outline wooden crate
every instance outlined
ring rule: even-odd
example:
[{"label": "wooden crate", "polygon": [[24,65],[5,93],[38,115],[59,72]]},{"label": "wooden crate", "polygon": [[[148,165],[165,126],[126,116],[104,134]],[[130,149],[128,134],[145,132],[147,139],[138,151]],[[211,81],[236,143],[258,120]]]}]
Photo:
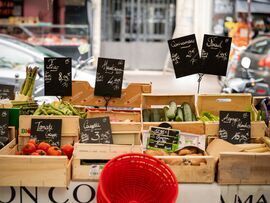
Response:
[{"label": "wooden crate", "polygon": [[19,144],[22,145],[26,144],[28,140],[30,135],[31,125],[31,120],[34,119],[62,119],[62,124],[61,135],[62,133],[61,144],[63,145],[67,143],[70,143],[78,141],[79,137],[79,117],[77,116],[47,116],[41,115],[37,116],[31,115],[21,115],[19,118],[19,124],[20,122],[19,129]]},{"label": "wooden crate", "polygon": [[[68,187],[71,177],[71,167],[72,159],[70,160],[65,156],[45,156],[15,155],[15,152],[19,149],[25,144],[26,144],[30,137],[30,134],[27,132],[21,131],[25,133],[19,134],[19,145],[16,145],[15,139],[10,143],[8,145],[4,152],[0,154],[0,186],[14,186],[49,187]],[[78,140],[78,135],[79,131],[78,126],[79,118],[75,116],[71,116],[69,119],[67,116],[20,116],[20,131],[23,129],[27,129],[31,127],[31,118],[62,118],[62,128],[61,141],[62,145],[68,143],[73,143]],[[67,131],[66,127],[72,131]]]},{"label": "wooden crate", "polygon": [[[99,96],[94,96],[94,88],[90,86],[89,82],[83,81],[72,81],[72,96],[70,97],[63,97],[63,100],[71,103],[76,105],[91,106],[105,106],[105,101],[103,97]],[[141,94],[144,93],[151,93],[151,84],[141,83],[130,83],[127,88],[122,90],[121,98],[113,98],[109,101],[108,106],[119,107],[138,107],[139,109],[141,102]]]},{"label": "wooden crate", "polygon": [[[200,114],[205,111],[206,111],[218,116],[220,111],[246,111],[251,108],[254,113],[256,118],[256,111],[253,106],[251,102],[252,96],[249,94],[200,94],[202,95],[198,95],[197,104],[197,106],[199,114]],[[266,126],[264,122],[262,121],[252,121],[251,124],[251,136],[252,138],[264,136],[266,131]],[[216,136],[220,133],[218,133],[219,129],[219,122],[204,122],[205,130],[205,134],[211,136]]]},{"label": "wooden crate", "polygon": [[[132,152],[141,153],[142,153],[142,149],[141,145],[128,145],[106,144],[92,144],[76,143],[75,146],[74,153],[74,157],[72,171],[72,179],[75,180],[98,180],[100,175],[101,170],[98,170],[96,174],[91,174],[91,166],[94,166],[92,165],[86,165],[82,164],[83,161],[94,160],[109,160],[119,155]],[[100,166],[103,167],[104,164],[93,164],[98,167]]]},{"label": "wooden crate", "polygon": [[168,165],[172,170],[176,176],[178,182],[183,183],[213,183],[215,179],[215,175],[216,163],[214,157],[210,156],[157,156],[155,157],[161,160],[172,159],[183,159],[188,160],[201,159],[201,158],[205,159],[206,163],[207,164],[202,164],[198,166],[192,165]]},{"label": "wooden crate", "polygon": [[224,152],[220,153],[220,157],[218,167],[218,183],[221,184],[270,184],[270,153],[252,153],[230,152]]},{"label": "wooden crate", "polygon": [[[168,106],[170,101],[175,101],[177,105],[179,105],[185,102],[189,103],[194,113],[198,116],[198,113],[197,108],[195,104],[195,95],[171,95],[151,94],[142,94],[142,109],[144,109],[157,108],[155,107],[161,108],[164,106]],[[172,122],[168,122],[164,122],[171,124],[174,129],[178,129],[184,132],[199,134],[204,134],[204,127],[203,122],[199,121],[185,122],[175,122],[177,121]],[[143,122],[143,127],[144,130],[148,130],[150,126],[157,126],[161,124],[163,122]],[[142,120],[143,121],[143,117]]]}]

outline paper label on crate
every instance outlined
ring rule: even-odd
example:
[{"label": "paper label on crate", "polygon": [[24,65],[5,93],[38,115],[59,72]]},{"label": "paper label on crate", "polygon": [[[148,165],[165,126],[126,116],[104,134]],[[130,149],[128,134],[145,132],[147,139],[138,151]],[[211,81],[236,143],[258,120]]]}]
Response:
[{"label": "paper label on crate", "polygon": [[0,137],[4,137],[8,138],[8,133],[9,117],[9,110],[7,109],[0,109]]},{"label": "paper label on crate", "polygon": [[181,149],[189,146],[196,147],[204,151],[205,151],[205,147],[206,137],[205,135],[201,135],[186,133],[181,132],[179,138],[179,149]]},{"label": "paper label on crate", "polygon": [[101,171],[104,167],[104,165],[90,165],[89,177],[90,176],[95,176],[100,175]]},{"label": "paper label on crate", "polygon": [[147,141],[147,149],[155,148],[159,149],[163,149],[169,152],[173,152],[174,151],[178,148],[178,144],[180,131],[175,129],[171,129],[158,127],[150,127],[149,134],[150,132],[150,135]]}]

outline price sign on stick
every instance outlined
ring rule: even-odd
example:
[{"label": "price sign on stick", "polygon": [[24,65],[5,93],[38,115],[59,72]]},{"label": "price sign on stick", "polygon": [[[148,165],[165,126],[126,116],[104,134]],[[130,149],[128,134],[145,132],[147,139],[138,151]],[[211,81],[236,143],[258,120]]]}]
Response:
[{"label": "price sign on stick", "polygon": [[38,142],[40,142],[44,141],[50,143],[51,145],[60,147],[61,145],[61,136],[62,120],[60,119],[32,119],[31,124],[31,138],[37,139]]},{"label": "price sign on stick", "polygon": [[45,95],[48,96],[71,96],[72,94],[72,71],[71,66],[72,68],[72,62],[71,58],[44,58],[44,75],[45,91]]},{"label": "price sign on stick", "polygon": [[14,85],[6,85],[0,84],[0,100],[3,99],[7,99],[14,100],[15,96],[15,95],[14,91],[15,87]]},{"label": "price sign on stick", "polygon": [[111,126],[110,122],[109,117],[101,117],[97,118],[94,118],[80,119],[80,139],[82,143],[95,143],[112,144],[113,142],[112,137]]},{"label": "price sign on stick", "polygon": [[250,112],[246,112],[226,111],[221,111],[220,114],[220,120],[219,137],[233,144],[237,144],[248,143],[250,142],[250,130],[251,126],[250,117]]},{"label": "price sign on stick", "polygon": [[169,39],[168,43],[171,55],[171,57],[173,65],[175,72],[176,78],[194,74],[199,72],[200,64],[200,58],[197,44],[195,36],[195,34],[190,35],[170,40]]},{"label": "price sign on stick", "polygon": [[227,70],[228,61],[230,52],[231,42],[232,39],[229,37],[218,36],[212,35],[204,35],[204,37],[201,56],[201,68],[200,73],[211,74],[215,75],[226,76]]},{"label": "price sign on stick", "polygon": [[0,109],[0,137],[3,137],[8,138],[8,132],[9,116],[9,110],[7,109]]},{"label": "price sign on stick", "polygon": [[123,79],[124,67],[125,61],[120,59],[99,58],[98,57],[98,62],[96,76],[94,95],[99,96],[116,97],[120,98],[121,96],[122,85]]}]

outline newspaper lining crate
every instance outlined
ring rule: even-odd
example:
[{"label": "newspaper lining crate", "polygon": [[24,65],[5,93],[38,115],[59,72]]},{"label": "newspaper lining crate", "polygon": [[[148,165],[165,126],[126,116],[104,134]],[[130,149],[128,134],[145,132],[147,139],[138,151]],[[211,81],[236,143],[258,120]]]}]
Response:
[{"label": "newspaper lining crate", "polygon": [[[189,104],[190,105],[192,110],[195,114],[195,116],[198,116],[198,112],[197,109],[195,102],[195,95],[172,95],[152,94],[142,94],[142,111],[143,109],[158,108],[162,108],[169,105],[170,101],[174,101],[178,105],[180,105],[185,102]],[[143,126],[143,130],[148,130],[150,126],[157,126],[164,122],[169,123],[175,129],[185,132],[199,134],[204,134],[204,127],[203,122],[199,121],[183,122],[173,121],[167,122],[169,121],[151,122],[144,122],[143,119],[143,114],[142,116]]]},{"label": "newspaper lining crate", "polygon": [[213,183],[215,179],[215,176],[216,162],[213,156],[162,156],[157,156],[155,157],[161,160],[172,159],[192,160],[197,159],[203,159],[207,162],[205,164],[195,165],[168,165],[172,170],[176,176],[178,182],[183,183]]},{"label": "newspaper lining crate", "polygon": [[29,140],[30,136],[29,131],[25,131],[21,129],[27,129],[31,127],[31,118],[40,118],[44,119],[49,118],[62,118],[62,128],[61,141],[62,145],[68,143],[73,143],[78,141],[79,125],[79,117],[75,116],[20,116],[20,123],[19,132],[23,131],[22,134],[19,134],[19,143],[17,146],[15,139],[9,144],[9,146],[5,152],[0,154],[0,186],[14,186],[49,187],[68,187],[71,177],[71,169],[72,157],[70,160],[65,156],[41,156],[19,155],[15,155],[15,152],[23,146]]},{"label": "newspaper lining crate", "polygon": [[[249,94],[200,94],[202,95],[198,95],[197,104],[199,114],[200,114],[205,111],[213,114],[217,116],[219,115],[219,111],[246,111],[251,110],[254,117],[256,118],[256,111],[254,107],[251,102],[252,98],[253,97]],[[262,137],[265,135],[266,127],[265,123],[262,121],[252,121],[251,124],[251,138]],[[219,122],[212,122],[208,121],[210,122],[204,122],[205,130],[205,134],[211,136],[216,136],[218,135],[219,127]]]},{"label": "newspaper lining crate", "polygon": [[218,168],[218,183],[221,184],[270,184],[270,153],[248,153],[234,152],[232,153],[228,152],[220,153]]}]

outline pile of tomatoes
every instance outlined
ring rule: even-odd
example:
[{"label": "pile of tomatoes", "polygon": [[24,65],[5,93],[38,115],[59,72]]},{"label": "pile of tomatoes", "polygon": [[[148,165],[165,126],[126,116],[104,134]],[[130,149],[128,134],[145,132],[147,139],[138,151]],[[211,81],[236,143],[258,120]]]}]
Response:
[{"label": "pile of tomatoes", "polygon": [[72,156],[74,148],[71,144],[66,144],[64,145],[60,148],[56,146],[52,146],[49,144],[45,142],[43,142],[37,143],[35,139],[30,139],[27,144],[26,144],[23,146],[21,151],[17,151],[16,154],[17,155],[27,155],[42,156],[46,155],[53,156],[58,156],[65,155],[70,159]]}]

